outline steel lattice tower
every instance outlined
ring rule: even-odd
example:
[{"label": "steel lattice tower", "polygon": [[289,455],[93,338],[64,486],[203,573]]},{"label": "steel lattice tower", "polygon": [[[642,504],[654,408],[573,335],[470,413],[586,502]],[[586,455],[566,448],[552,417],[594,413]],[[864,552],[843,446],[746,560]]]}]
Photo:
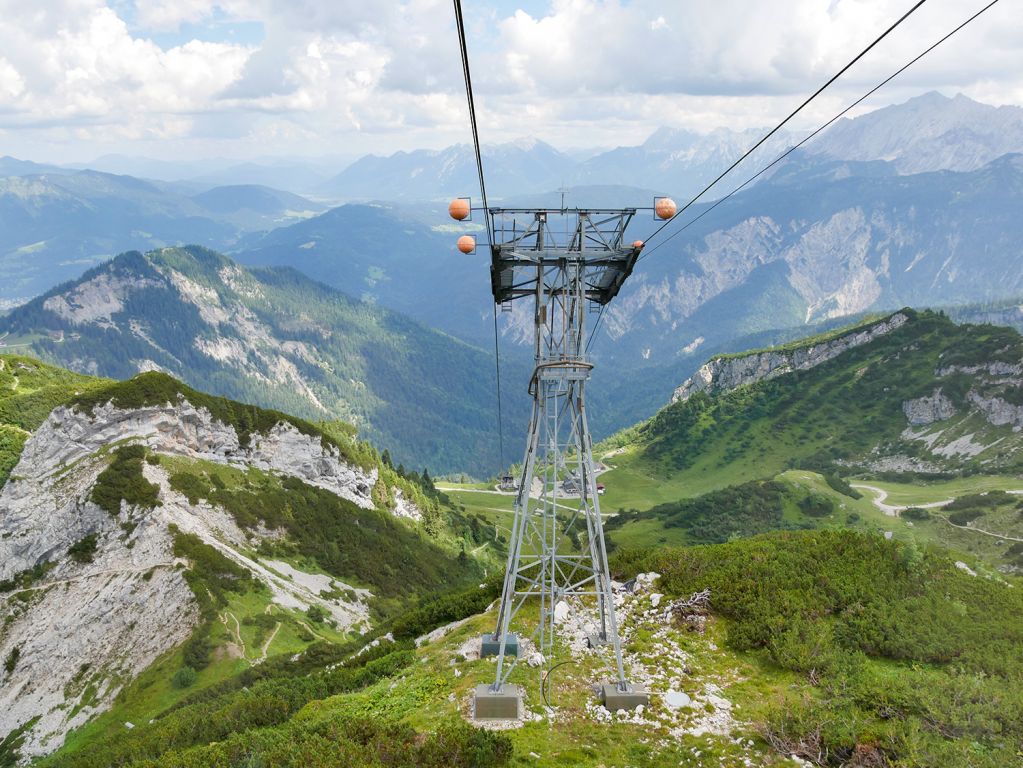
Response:
[{"label": "steel lattice tower", "polygon": [[555,634],[554,608],[563,597],[593,597],[599,616],[598,634],[590,643],[608,643],[615,655],[615,684],[606,688],[604,698],[626,707],[645,699],[626,680],[614,607],[585,402],[585,388],[593,366],[586,354],[585,324],[588,313],[610,302],[631,272],[643,243],[625,244],[623,235],[637,209],[491,209],[491,276],[494,300],[506,308],[511,301],[528,301],[533,305],[535,366],[529,385],[533,404],[517,496],[503,590],[494,634],[484,638],[484,650],[497,654],[496,678],[486,693],[477,691],[477,714],[483,695],[500,696],[518,659],[518,637],[512,633],[512,622],[529,598],[539,598],[540,618],[531,638],[548,660],[552,656]]}]

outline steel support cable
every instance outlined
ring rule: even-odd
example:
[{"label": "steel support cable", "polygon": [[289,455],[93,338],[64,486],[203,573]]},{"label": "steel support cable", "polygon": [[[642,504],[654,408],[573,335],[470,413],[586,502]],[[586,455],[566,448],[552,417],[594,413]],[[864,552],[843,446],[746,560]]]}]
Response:
[{"label": "steel support cable", "polygon": [[820,126],[799,142],[788,149],[737,187],[711,205],[697,216],[648,251],[643,253],[637,261],[651,255],[734,195],[748,186],[758,178],[819,134],[850,111],[919,61],[999,2],[999,0],[993,0],[938,40]]},{"label": "steel support cable", "polygon": [[804,108],[868,53],[904,21],[924,4],[927,0],[919,0],[914,5],[865,48],[806,99],[778,124],[766,134],[701,191],[659,227],[647,239],[647,244],[680,215],[700,199],[726,176],[783,127]]},{"label": "steel support cable", "polygon": [[[485,184],[481,150],[478,131],[465,33],[464,22],[460,0],[453,0],[456,24],[459,40],[464,79],[477,169],[484,212],[484,217],[489,247],[493,247],[494,241]],[[496,301],[493,308],[497,411],[500,467],[504,468],[503,414],[501,390],[500,353],[497,307]]]},{"label": "steel support cable", "polygon": [[606,304],[602,304],[598,312],[598,316],[594,324],[584,349],[584,355],[588,354],[591,346],[595,339],[607,306]]}]

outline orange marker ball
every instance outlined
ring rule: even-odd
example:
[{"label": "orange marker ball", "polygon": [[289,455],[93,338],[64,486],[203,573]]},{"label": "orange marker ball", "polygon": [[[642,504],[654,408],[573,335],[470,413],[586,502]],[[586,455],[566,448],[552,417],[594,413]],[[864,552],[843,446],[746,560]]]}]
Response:
[{"label": "orange marker ball", "polygon": [[467,218],[470,213],[470,205],[468,200],[463,198],[455,198],[449,205],[449,215],[456,220],[461,221]]},{"label": "orange marker ball", "polygon": [[664,220],[672,218],[677,213],[677,207],[675,202],[670,198],[665,197],[657,200],[655,204],[655,213],[659,218]]},{"label": "orange marker ball", "polygon": [[476,242],[474,237],[469,235],[464,235],[458,238],[457,243],[458,250],[465,254],[470,254],[476,249]]}]

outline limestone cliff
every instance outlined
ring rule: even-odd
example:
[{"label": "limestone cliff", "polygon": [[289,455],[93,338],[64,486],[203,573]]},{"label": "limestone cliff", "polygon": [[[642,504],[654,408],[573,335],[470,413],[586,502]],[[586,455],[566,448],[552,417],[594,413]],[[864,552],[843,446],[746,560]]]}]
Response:
[{"label": "limestone cliff", "polygon": [[907,315],[897,313],[881,321],[824,341],[790,349],[766,350],[735,356],[713,358],[674,391],[670,402],[685,401],[698,392],[718,393],[779,376],[792,371],[810,369],[836,357],[849,349],[868,343],[897,329],[907,321]]}]

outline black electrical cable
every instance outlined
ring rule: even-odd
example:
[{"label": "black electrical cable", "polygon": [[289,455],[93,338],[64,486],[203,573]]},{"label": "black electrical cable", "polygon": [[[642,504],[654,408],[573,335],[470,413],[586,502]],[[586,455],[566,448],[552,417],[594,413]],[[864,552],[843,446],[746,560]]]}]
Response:
[{"label": "black electrical cable", "polygon": [[697,216],[648,251],[644,252],[639,260],[651,255],[675,237],[680,234],[734,195],[746,187],[785,158],[808,142],[861,103],[957,33],[1000,1],[993,0],[986,5],[879,83],[820,126],[799,142],[788,149],[737,187],[711,205]]},{"label": "black electrical cable", "polygon": [[575,664],[575,660],[566,660],[552,666],[543,676],[541,682],[541,689],[542,697],[548,708],[553,708],[548,698],[546,688],[548,679],[554,670],[562,666],[569,664]]},{"label": "black electrical cable", "polygon": [[[482,159],[471,78],[462,10],[460,0],[453,0],[456,24],[459,41],[474,148],[488,241],[488,245],[492,247],[494,241],[486,192]],[[496,302],[493,309],[494,317],[494,337],[496,380],[497,413],[500,465],[503,470],[504,464],[503,417],[501,390],[499,329]]]},{"label": "black electrical cable", "polygon": [[694,204],[727,175],[784,126],[804,108],[870,51],[912,14],[924,4],[927,0],[919,0],[913,6],[847,64],[814,92],[777,125],[766,134],[708,185],[666,221],[647,238],[647,243],[686,210]]}]

